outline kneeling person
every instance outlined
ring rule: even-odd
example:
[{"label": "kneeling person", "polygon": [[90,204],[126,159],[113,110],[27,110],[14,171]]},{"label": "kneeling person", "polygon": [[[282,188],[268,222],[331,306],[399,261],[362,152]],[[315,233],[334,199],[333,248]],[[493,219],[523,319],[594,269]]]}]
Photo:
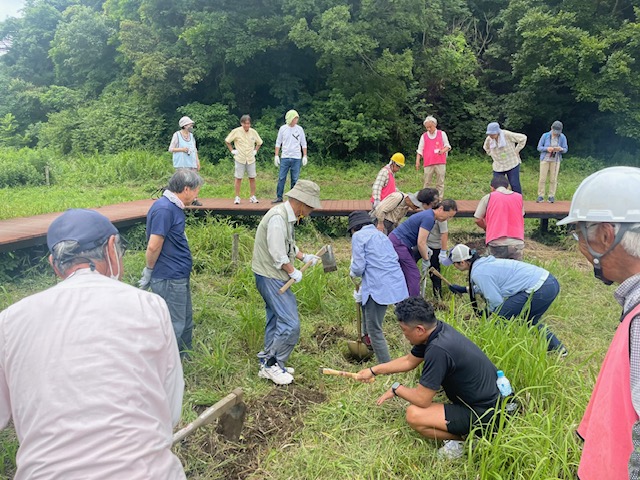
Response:
[{"label": "kneeling person", "polygon": [[[396,396],[411,403],[406,412],[406,420],[412,428],[425,437],[446,441],[444,447],[439,450],[441,454],[450,458],[461,456],[464,452],[462,439],[475,425],[487,425],[493,417],[499,394],[496,383],[497,369],[485,354],[470,340],[451,326],[437,319],[432,305],[420,297],[411,297],[397,304],[395,312],[404,335],[413,346],[411,353],[386,363],[362,370],[358,374],[358,380],[367,381],[377,375],[398,373],[411,371],[423,363],[419,384],[412,389],[397,382],[377,400],[377,406]],[[433,398],[441,387],[452,404],[433,403]]]}]

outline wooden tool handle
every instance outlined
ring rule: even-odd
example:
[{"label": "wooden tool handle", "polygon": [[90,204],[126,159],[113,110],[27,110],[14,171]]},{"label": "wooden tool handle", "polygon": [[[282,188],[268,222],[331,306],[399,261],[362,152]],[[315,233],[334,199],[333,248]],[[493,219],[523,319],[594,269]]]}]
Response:
[{"label": "wooden tool handle", "polygon": [[[321,368],[321,373],[323,374],[330,375],[343,376],[356,380],[358,375],[357,373],[350,372],[338,370],[327,368]],[[372,378],[368,380],[368,383],[371,383],[375,380]]]},{"label": "wooden tool handle", "polygon": [[[279,294],[283,294],[295,283],[295,279],[291,279],[286,283],[278,290]],[[327,250],[327,246],[325,244],[315,255],[318,257],[322,256]],[[310,260],[301,267],[300,271],[303,272],[313,263],[313,260]]]},{"label": "wooden tool handle", "polygon": [[436,276],[446,283],[449,286],[453,285],[445,278],[445,277],[441,275],[442,274],[433,267],[430,267],[428,271],[430,273]]}]

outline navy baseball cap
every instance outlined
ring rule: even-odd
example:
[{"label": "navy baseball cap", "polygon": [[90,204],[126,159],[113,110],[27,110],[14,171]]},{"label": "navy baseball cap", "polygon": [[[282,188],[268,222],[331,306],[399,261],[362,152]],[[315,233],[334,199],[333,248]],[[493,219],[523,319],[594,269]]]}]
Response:
[{"label": "navy baseball cap", "polygon": [[116,227],[111,223],[107,217],[93,210],[83,209],[69,209],[53,221],[49,227],[47,234],[47,244],[50,251],[52,251],[54,246],[61,241],[73,241],[78,242],[79,246],[78,251],[87,251],[104,244],[112,235],[118,234]]}]

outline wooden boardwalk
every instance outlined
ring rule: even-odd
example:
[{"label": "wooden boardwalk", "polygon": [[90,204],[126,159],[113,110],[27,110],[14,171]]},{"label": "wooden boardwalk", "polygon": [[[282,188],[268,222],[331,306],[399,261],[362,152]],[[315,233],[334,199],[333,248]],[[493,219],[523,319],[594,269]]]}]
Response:
[{"label": "wooden boardwalk", "polygon": [[[12,251],[23,248],[46,244],[46,233],[50,224],[61,212],[0,221],[0,252]],[[262,216],[272,205],[268,199],[261,199],[259,204],[251,204],[245,199],[238,205],[233,204],[233,199],[209,198],[201,198],[202,206],[189,208],[218,215],[233,216],[247,215]],[[145,221],[147,212],[154,200],[149,199],[122,203],[101,207],[95,209],[111,220],[119,228]],[[549,218],[558,219],[565,217],[568,213],[570,205],[568,201],[557,202],[553,204],[525,201],[525,218],[539,218],[546,222]],[[322,208],[313,212],[311,216],[346,216],[354,210],[370,210],[369,200],[322,200]],[[478,200],[457,200],[458,208],[457,217],[472,217],[478,203]]]}]

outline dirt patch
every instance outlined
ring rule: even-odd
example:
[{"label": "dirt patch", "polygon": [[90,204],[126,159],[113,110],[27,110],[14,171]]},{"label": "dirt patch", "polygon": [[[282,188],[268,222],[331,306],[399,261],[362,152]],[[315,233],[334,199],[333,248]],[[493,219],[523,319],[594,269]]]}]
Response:
[{"label": "dirt patch", "polygon": [[[274,447],[285,447],[293,435],[302,428],[304,414],[311,406],[324,402],[327,397],[319,391],[300,386],[290,385],[290,386],[274,388],[264,397],[247,402],[247,415],[240,439],[235,443],[229,442],[213,431],[200,438],[188,438],[185,446],[191,453],[200,457],[200,464],[207,470],[187,472],[189,478],[211,478],[211,471],[216,471],[216,478],[235,479],[247,479],[255,475],[260,466],[262,456],[267,449]],[[195,463],[182,461],[187,465]],[[205,452],[208,457],[204,462]]]},{"label": "dirt patch", "polygon": [[343,328],[339,326],[318,325],[313,335],[320,351],[326,351],[332,346],[346,338],[346,334]]}]

